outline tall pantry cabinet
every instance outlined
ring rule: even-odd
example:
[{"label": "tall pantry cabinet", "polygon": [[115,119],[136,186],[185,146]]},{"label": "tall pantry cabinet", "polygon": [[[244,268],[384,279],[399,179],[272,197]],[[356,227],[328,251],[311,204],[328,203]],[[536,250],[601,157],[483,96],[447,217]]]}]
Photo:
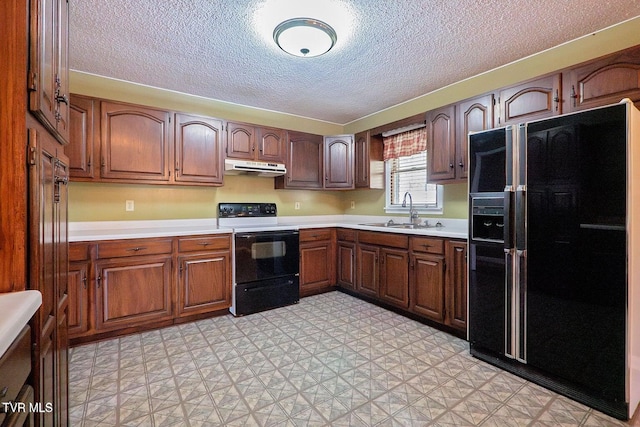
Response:
[{"label": "tall pantry cabinet", "polygon": [[67,426],[68,410],[67,269],[67,199],[68,163],[62,149],[67,140],[69,122],[67,49],[68,45],[68,0],[5,0],[0,3],[0,39],[0,54],[3,64],[3,77],[0,81],[0,134],[4,138],[0,147],[0,198],[3,207],[0,214],[0,293],[33,289],[42,292],[42,305],[31,321],[32,372],[30,382],[35,392],[35,400],[42,410],[34,414],[35,426]]}]

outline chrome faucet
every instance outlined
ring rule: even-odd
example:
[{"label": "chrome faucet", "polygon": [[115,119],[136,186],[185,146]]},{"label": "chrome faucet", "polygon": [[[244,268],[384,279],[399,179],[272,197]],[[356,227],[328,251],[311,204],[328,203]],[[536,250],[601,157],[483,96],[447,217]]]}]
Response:
[{"label": "chrome faucet", "polygon": [[418,213],[415,209],[414,211],[413,207],[412,197],[409,191],[405,192],[402,204],[402,207],[406,207],[406,203],[407,195],[409,198],[409,216],[410,222],[411,224],[418,223],[419,221]]}]

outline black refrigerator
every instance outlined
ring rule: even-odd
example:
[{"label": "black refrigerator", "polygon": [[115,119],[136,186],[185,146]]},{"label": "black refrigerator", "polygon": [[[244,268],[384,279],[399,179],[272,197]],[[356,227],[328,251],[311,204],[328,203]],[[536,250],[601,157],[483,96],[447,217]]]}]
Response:
[{"label": "black refrigerator", "polygon": [[472,355],[620,419],[629,419],[639,402],[640,324],[638,320],[640,275],[633,255],[640,256],[638,238],[640,194],[636,187],[640,186],[639,140],[632,141],[640,122],[639,113],[630,101],[606,107],[477,133],[469,134],[469,340]]}]

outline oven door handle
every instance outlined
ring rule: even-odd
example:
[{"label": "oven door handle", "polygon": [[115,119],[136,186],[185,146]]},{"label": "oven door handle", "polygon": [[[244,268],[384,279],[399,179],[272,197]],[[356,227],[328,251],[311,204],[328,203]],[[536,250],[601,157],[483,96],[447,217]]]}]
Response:
[{"label": "oven door handle", "polygon": [[[246,239],[264,237],[287,237],[297,235],[300,233],[297,231],[293,231],[291,232],[276,233],[270,232],[261,232],[249,234],[236,234],[236,237]],[[265,233],[269,233],[270,234],[265,234]]]}]

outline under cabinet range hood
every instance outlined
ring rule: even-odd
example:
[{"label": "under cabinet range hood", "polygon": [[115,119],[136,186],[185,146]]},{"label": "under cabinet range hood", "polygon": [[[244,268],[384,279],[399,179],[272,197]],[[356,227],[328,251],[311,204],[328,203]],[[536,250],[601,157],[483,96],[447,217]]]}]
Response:
[{"label": "under cabinet range hood", "polygon": [[271,177],[280,176],[286,174],[286,168],[284,164],[253,161],[233,159],[225,159],[225,174],[230,175],[241,175],[239,174],[253,175],[263,177]]}]

